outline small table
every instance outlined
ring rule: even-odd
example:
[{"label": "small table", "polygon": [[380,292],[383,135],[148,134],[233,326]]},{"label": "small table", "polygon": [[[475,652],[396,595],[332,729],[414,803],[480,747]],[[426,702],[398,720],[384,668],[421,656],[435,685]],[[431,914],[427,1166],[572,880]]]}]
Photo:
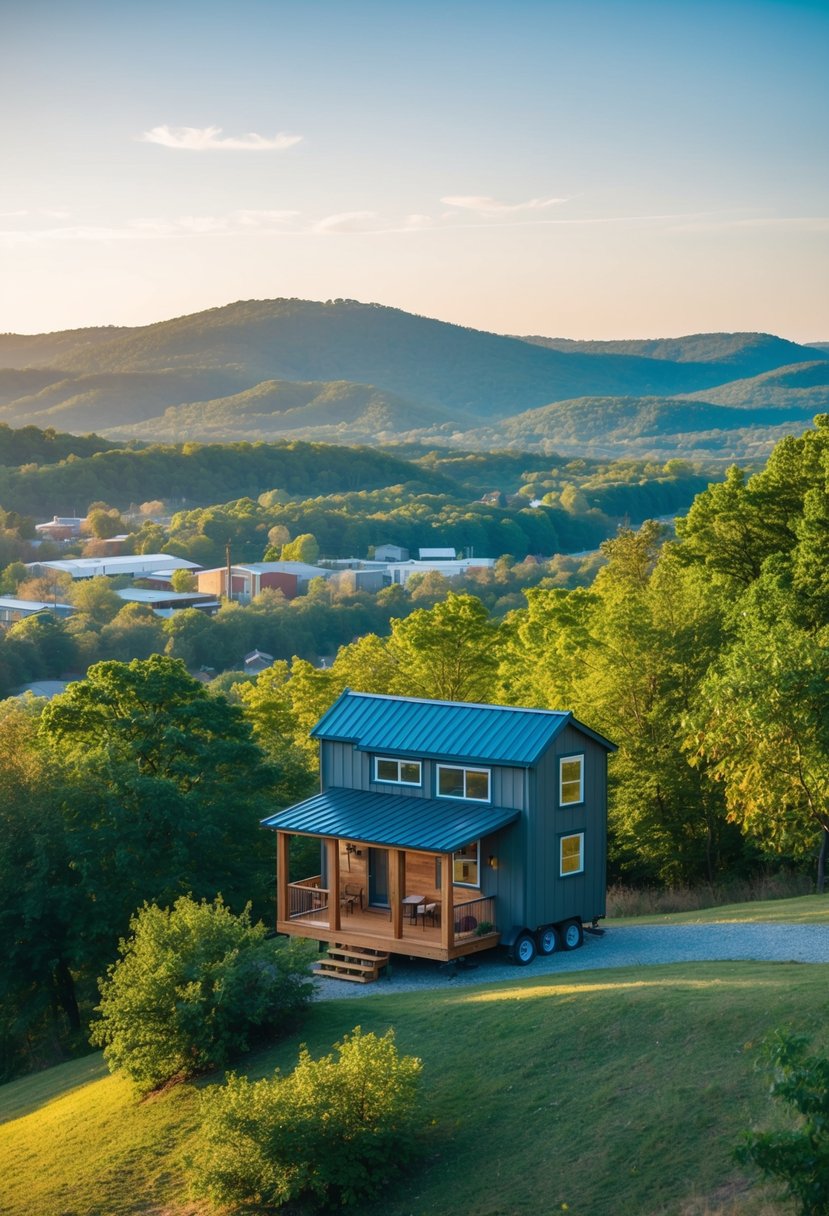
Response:
[{"label": "small table", "polygon": [[402,899],[402,905],[409,908],[409,917],[412,924],[416,923],[416,911],[417,907],[425,902],[426,896],[417,894],[412,894]]}]

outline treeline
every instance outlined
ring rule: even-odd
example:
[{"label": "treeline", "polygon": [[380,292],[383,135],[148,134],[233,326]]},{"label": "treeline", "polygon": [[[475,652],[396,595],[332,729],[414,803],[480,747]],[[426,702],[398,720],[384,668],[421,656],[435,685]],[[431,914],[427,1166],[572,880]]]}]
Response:
[{"label": "treeline", "polygon": [[277,487],[289,494],[306,494],[310,486],[321,494],[413,482],[423,490],[446,491],[450,485],[437,475],[421,471],[391,455],[366,448],[346,448],[317,444],[293,442],[281,444],[258,443],[155,445],[137,450],[113,449],[39,468],[0,468],[0,503],[21,512],[42,514],[82,514],[89,502],[103,499],[122,509],[149,499],[169,499],[208,503],[261,493]]},{"label": "treeline", "polygon": [[15,468],[26,464],[53,465],[70,457],[87,458],[98,452],[113,449],[116,445],[95,435],[79,436],[58,432],[53,428],[40,429],[32,425],[14,429],[5,423],[0,423],[0,466]]}]

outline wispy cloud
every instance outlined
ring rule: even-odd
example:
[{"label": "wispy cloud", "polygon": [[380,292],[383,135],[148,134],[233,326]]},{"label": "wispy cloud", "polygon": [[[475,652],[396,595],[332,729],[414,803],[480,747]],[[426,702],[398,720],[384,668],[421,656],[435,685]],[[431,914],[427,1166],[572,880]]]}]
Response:
[{"label": "wispy cloud", "polygon": [[379,218],[376,212],[365,210],[339,213],[330,215],[313,224],[312,230],[317,233],[363,233],[377,230]]},{"label": "wispy cloud", "polygon": [[248,133],[241,136],[223,136],[221,127],[211,126],[202,128],[190,127],[171,127],[165,124],[153,128],[137,137],[142,142],[146,142],[177,150],[198,151],[283,151],[301,142],[303,136],[279,132],[274,137],[266,137],[256,133]]},{"label": "wispy cloud", "polygon": [[525,212],[541,211],[568,201],[566,198],[553,197],[549,198],[533,198],[526,201],[511,204],[502,202],[488,196],[462,195],[444,196],[440,201],[445,205],[488,217]]}]

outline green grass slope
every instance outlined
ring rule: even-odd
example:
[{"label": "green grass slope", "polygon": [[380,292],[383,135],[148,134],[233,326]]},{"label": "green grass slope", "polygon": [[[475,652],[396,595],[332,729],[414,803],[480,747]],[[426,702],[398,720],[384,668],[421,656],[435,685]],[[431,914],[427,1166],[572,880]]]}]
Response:
[{"label": "green grass slope", "polygon": [[829,894],[780,899],[762,900],[717,906],[678,913],[649,914],[635,917],[607,918],[607,925],[647,924],[756,923],[823,924],[829,932]]},{"label": "green grass slope", "polygon": [[[767,1031],[783,1023],[818,1033],[826,1049],[825,1000],[829,967],[788,964],[719,963],[541,976],[516,970],[515,982],[413,993],[379,994],[316,1004],[299,1036],[246,1061],[243,1071],[254,1077],[293,1066],[301,1040],[318,1056],[358,1023],[368,1032],[395,1026],[399,1048],[424,1059],[421,1132],[422,1164],[403,1182],[360,1210],[363,1216],[509,1216],[567,1211],[573,1216],[660,1216],[720,1209],[746,1214],[785,1210],[763,1204],[755,1179],[735,1166],[731,1153],[744,1128],[772,1117],[764,1081],[753,1069],[754,1046]],[[122,1078],[106,1076],[97,1056],[0,1088],[0,1155],[5,1163],[2,1207],[6,1216],[151,1216],[191,1216],[184,1173],[184,1160],[193,1150],[198,1086],[179,1086],[139,1104]]]}]

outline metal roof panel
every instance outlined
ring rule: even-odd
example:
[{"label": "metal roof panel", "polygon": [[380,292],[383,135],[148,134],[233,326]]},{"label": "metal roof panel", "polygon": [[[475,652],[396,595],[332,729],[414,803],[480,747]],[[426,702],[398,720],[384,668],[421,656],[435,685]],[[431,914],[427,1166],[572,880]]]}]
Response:
[{"label": "metal roof panel", "polygon": [[382,751],[428,757],[520,766],[533,764],[569,721],[612,751],[614,745],[575,721],[570,713],[499,705],[441,701],[354,692],[347,689],[310,732],[316,738],[352,742],[362,750]]},{"label": "metal roof panel", "polygon": [[272,829],[353,840],[380,846],[406,848],[438,853],[452,852],[513,822],[521,814],[518,810],[453,799],[425,799],[402,795],[390,795],[345,788],[333,787],[263,820],[261,825]]}]

